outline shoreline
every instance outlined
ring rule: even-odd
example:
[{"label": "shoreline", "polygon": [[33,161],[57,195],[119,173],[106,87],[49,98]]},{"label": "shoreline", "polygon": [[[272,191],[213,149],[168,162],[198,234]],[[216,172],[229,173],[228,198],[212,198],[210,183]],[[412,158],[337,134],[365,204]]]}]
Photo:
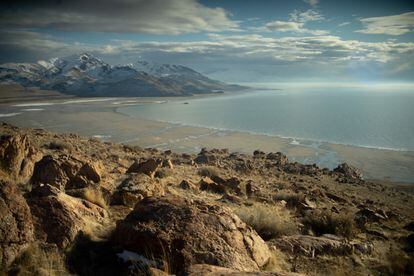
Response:
[{"label": "shoreline", "polygon": [[[117,110],[121,107],[128,106],[128,104],[141,104],[158,103],[170,100],[166,98],[119,98],[101,99],[73,98],[48,101],[54,104],[41,106],[37,105],[38,111],[26,111],[21,109],[30,109],[30,104],[19,101],[20,107],[10,103],[0,103],[1,108],[11,111],[1,113],[21,113],[8,117],[1,117],[0,120],[20,127],[35,128],[44,128],[48,130],[63,133],[71,132],[87,137],[91,137],[106,141],[136,145],[143,147],[156,147],[163,150],[170,149],[177,152],[198,153],[202,147],[213,148],[227,148],[231,151],[251,154],[255,150],[259,149],[266,152],[280,151],[287,155],[290,160],[308,164],[316,163],[320,167],[334,168],[338,163],[347,162],[361,169],[367,179],[407,183],[414,183],[414,152],[388,149],[381,149],[312,141],[298,138],[288,138],[256,133],[209,128],[164,122],[130,116]],[[40,103],[31,101],[34,105]],[[186,100],[180,97],[179,101]],[[48,99],[43,98],[43,102]]]}]

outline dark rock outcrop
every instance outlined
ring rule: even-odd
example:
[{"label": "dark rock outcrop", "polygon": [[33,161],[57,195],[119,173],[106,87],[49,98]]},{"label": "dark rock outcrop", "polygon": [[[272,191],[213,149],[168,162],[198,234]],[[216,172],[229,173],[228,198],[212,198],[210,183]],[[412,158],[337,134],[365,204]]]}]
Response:
[{"label": "dark rock outcrop", "polygon": [[159,183],[155,182],[152,178],[145,174],[133,174],[125,179],[117,188],[115,192],[112,197],[111,204],[116,205],[124,205],[132,207],[134,206],[136,202],[146,197],[153,196],[161,196],[165,194],[163,187]]},{"label": "dark rock outcrop", "polygon": [[35,233],[38,240],[56,244],[60,248],[64,248],[70,244],[81,230],[85,230],[89,231],[102,222],[107,216],[107,212],[100,207],[88,201],[70,196],[62,192],[57,188],[50,185],[41,185],[32,191],[27,200],[32,213],[35,227]]},{"label": "dark rock outcrop", "polygon": [[357,183],[363,180],[363,176],[361,171],[358,169],[345,163],[343,163],[339,165],[332,171],[337,174],[337,181],[341,183]]},{"label": "dark rock outcrop", "polygon": [[62,155],[55,157],[51,155],[48,155],[43,157],[40,161],[35,164],[34,169],[33,175],[31,179],[32,184],[35,188],[43,184],[48,184],[52,186],[56,187],[61,190],[64,190],[68,182],[75,177],[82,165],[80,161],[66,155]]},{"label": "dark rock outcrop", "polygon": [[145,174],[153,178],[157,169],[159,168],[162,163],[162,159],[154,159],[152,158],[145,161],[140,162],[136,161],[128,168],[127,173],[138,173]]},{"label": "dark rock outcrop", "polygon": [[156,257],[167,254],[175,272],[182,272],[191,265],[200,263],[217,265],[242,271],[256,271],[267,263],[270,257],[270,252],[265,242],[249,227],[244,223],[229,209],[215,205],[211,205],[201,201],[194,201],[174,196],[166,197],[149,197],[137,203],[134,210],[122,221],[118,221],[114,236],[114,241],[125,249],[141,253],[150,252]]},{"label": "dark rock outcrop", "polygon": [[10,183],[0,181],[0,267],[4,268],[10,265],[13,261],[34,239],[34,229],[30,210],[24,198],[16,188],[16,186]]},{"label": "dark rock outcrop", "polygon": [[34,162],[38,160],[40,156],[38,152],[31,145],[26,135],[14,134],[16,135],[2,135],[0,138],[0,169],[3,173],[16,180],[18,179],[22,182],[26,182],[30,177],[33,170]]}]

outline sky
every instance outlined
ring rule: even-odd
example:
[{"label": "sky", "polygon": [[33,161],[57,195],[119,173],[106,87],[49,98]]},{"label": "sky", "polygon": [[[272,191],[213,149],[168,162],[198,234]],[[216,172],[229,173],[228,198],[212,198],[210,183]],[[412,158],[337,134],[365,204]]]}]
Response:
[{"label": "sky", "polygon": [[414,82],[414,0],[399,1],[371,0],[348,1],[342,0],[200,0],[104,0],[97,1],[83,0],[43,0],[33,1],[5,0],[0,5],[0,63],[15,62],[33,62],[85,52],[91,53],[111,64],[132,63],[140,59],[158,62],[186,65],[213,78],[230,82],[354,82],[367,83],[390,82]]}]

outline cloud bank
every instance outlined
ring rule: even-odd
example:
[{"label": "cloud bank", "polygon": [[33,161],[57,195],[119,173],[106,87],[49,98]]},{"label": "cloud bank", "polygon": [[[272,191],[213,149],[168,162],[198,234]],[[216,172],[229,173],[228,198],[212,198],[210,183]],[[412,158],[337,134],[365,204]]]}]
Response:
[{"label": "cloud bank", "polygon": [[124,32],[158,34],[175,34],[203,32],[216,32],[226,30],[237,30],[239,23],[230,19],[228,13],[222,8],[212,8],[201,4],[195,0],[122,0],[114,1],[110,0],[92,1],[77,0],[65,1],[41,0],[34,3],[27,1],[15,1],[8,5],[0,11],[0,22],[3,27],[32,28],[49,28],[66,31],[87,32]]},{"label": "cloud bank", "polygon": [[365,28],[355,31],[357,32],[367,34],[383,34],[396,36],[401,35],[412,32],[414,32],[414,12],[409,12],[397,15],[377,17],[364,18],[360,20]]}]

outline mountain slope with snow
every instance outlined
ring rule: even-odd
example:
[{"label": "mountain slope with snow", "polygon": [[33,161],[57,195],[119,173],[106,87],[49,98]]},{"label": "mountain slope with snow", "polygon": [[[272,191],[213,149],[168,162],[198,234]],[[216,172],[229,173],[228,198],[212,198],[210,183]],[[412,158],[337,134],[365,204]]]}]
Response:
[{"label": "mountain slope with snow", "polygon": [[195,94],[214,93],[222,91],[230,91],[242,89],[243,87],[228,84],[211,79],[187,67],[179,65],[160,64],[139,60],[134,64],[112,66],[88,53],[61,58],[55,58],[48,61],[40,61],[36,63],[10,63],[0,65],[0,83],[17,83],[26,87],[38,87],[44,89],[53,90],[72,95],[89,97],[94,96],[186,96]]}]

